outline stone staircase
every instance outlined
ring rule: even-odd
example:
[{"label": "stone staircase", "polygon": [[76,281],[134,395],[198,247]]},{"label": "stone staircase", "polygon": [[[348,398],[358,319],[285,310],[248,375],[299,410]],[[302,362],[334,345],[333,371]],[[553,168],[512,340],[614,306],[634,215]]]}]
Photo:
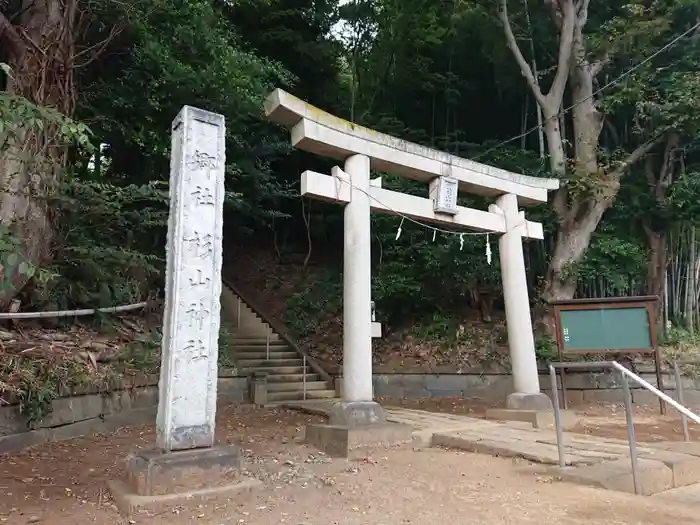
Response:
[{"label": "stone staircase", "polygon": [[267,404],[276,404],[294,401],[330,399],[337,397],[332,377],[324,371],[314,359],[303,352],[286,333],[283,327],[264,315],[249,299],[245,301],[240,290],[230,281],[224,280],[222,288],[222,327],[230,331],[232,335],[233,358],[240,375],[246,376],[255,373],[267,374]]}]

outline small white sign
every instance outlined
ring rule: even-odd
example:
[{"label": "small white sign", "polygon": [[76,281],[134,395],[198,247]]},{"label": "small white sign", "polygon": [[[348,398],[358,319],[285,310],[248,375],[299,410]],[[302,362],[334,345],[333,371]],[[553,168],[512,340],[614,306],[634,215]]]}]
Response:
[{"label": "small white sign", "polygon": [[458,213],[457,205],[458,187],[458,180],[454,178],[445,176],[441,176],[431,180],[430,187],[430,197],[434,203],[434,212],[439,213],[454,215]]}]

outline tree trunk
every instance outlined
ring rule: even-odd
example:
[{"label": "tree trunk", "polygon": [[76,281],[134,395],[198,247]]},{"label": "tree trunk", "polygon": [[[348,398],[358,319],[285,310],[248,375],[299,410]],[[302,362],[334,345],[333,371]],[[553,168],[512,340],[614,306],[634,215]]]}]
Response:
[{"label": "tree trunk", "polygon": [[[668,264],[668,230],[669,226],[665,221],[658,224],[653,214],[641,221],[647,238],[649,253],[649,261],[647,267],[647,294],[659,297],[660,301],[655,315],[657,326],[662,327],[663,317],[663,303],[662,299],[665,292]],[[676,167],[675,153],[680,142],[680,136],[676,133],[670,133],[666,141],[666,145],[660,168],[656,167],[654,156],[647,156],[644,168],[651,195],[656,202],[658,206],[663,206],[667,197],[668,190],[673,181]]]},{"label": "tree trunk", "polygon": [[660,232],[652,231],[651,228],[645,228],[649,250],[649,261],[647,267],[647,293],[650,295],[662,296],[664,289],[664,282],[667,266],[667,237],[665,232]]},{"label": "tree trunk", "polygon": [[620,181],[632,165],[644,157],[658,142],[653,141],[643,144],[633,151],[617,169],[604,173],[599,166],[597,154],[603,119],[597,108],[593,85],[595,76],[600,68],[600,64],[592,64],[587,60],[585,42],[582,31],[585,18],[575,25],[572,46],[572,58],[570,66],[569,82],[573,106],[572,113],[575,172],[571,176],[581,180],[589,190],[572,196],[564,186],[554,198],[553,206],[559,220],[555,250],[549,266],[542,298],[547,301],[572,299],[576,291],[577,279],[576,266],[581,262],[604,213],[613,203],[619,191]]},{"label": "tree trunk", "polygon": [[[596,229],[603,215],[616,195],[619,185],[613,181],[587,195],[568,195],[563,188],[555,199],[555,211],[559,219],[559,224],[554,252],[548,270],[543,297],[547,301],[572,299],[576,291],[577,279],[576,265],[581,262],[590,243],[592,235]],[[569,81],[573,108],[572,112],[575,177],[589,181],[595,179],[599,169],[597,156],[602,120],[593,95],[593,83],[595,72],[586,57],[586,51],[581,22],[577,21],[573,34]]]},{"label": "tree trunk", "polygon": [[548,269],[542,298],[545,302],[572,299],[576,291],[577,279],[576,265],[581,262],[590,243],[592,235],[595,231],[604,213],[609,206],[606,200],[600,202],[590,203],[589,209],[580,220],[574,219],[571,213],[560,222],[557,232],[557,236],[553,254]]},{"label": "tree trunk", "polygon": [[[8,91],[39,106],[52,107],[70,117],[74,109],[75,93],[73,78],[74,37],[73,32],[77,17],[77,0],[23,0],[21,9],[12,24],[0,13],[0,44],[6,51],[13,78],[8,82]],[[66,152],[55,140],[55,130],[45,125],[43,129],[24,127],[0,154],[0,223],[8,226],[11,233],[19,243],[19,260],[39,268],[51,261],[51,244],[55,236],[54,218],[45,199],[55,187],[62,169],[65,165]],[[28,281],[27,274],[19,271],[19,264],[3,269],[10,282],[4,281],[0,294],[0,310],[5,310],[13,297],[17,295]]]},{"label": "tree trunk", "polygon": [[547,107],[542,109],[545,119],[545,125],[544,125],[550,164],[550,168],[553,175],[560,177],[564,176],[566,172],[566,157],[559,119],[557,114],[560,106],[552,108]]},{"label": "tree trunk", "polygon": [[689,290],[686,308],[687,329],[694,335],[695,327],[695,312],[696,298],[695,290],[696,286],[695,279],[695,271],[697,255],[696,250],[696,228],[692,224],[690,234],[690,251],[687,289]]},{"label": "tree trunk", "polygon": [[[668,252],[667,235],[665,231],[654,231],[650,226],[645,225],[644,229],[647,237],[647,241],[649,249],[649,260],[647,266],[647,294],[657,296],[662,301],[665,288],[666,275],[668,264]],[[655,315],[657,327],[661,325],[663,318],[663,307],[658,307]]]},{"label": "tree trunk", "polygon": [[593,85],[595,74],[594,68],[587,59],[584,39],[581,25],[577,24],[574,34],[572,49],[572,58],[569,79],[572,101],[572,117],[574,133],[573,141],[574,143],[576,176],[587,178],[597,173],[599,169],[597,153],[599,144],[599,139],[602,128],[602,117],[597,109]]}]

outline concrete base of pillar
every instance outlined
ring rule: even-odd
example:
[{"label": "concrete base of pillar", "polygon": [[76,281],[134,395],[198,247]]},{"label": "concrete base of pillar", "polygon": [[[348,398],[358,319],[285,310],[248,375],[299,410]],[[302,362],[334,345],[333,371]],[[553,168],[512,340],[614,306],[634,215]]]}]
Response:
[{"label": "concrete base of pillar", "polygon": [[[504,409],[489,409],[486,413],[486,418],[502,421],[516,421],[530,423],[535,428],[553,428],[555,424],[554,410],[526,410]],[[582,418],[574,412],[563,409],[560,413],[563,429],[570,429],[576,426]]]},{"label": "concrete base of pillar", "polygon": [[341,401],[334,405],[329,414],[329,424],[311,425],[306,427],[305,441],[332,457],[339,457],[351,459],[362,459],[367,457],[375,450],[383,448],[412,444],[414,430],[412,426],[388,423],[383,409],[380,404],[372,401],[359,401],[355,402]]},{"label": "concrete base of pillar", "polygon": [[107,482],[116,506],[123,515],[130,516],[143,512],[159,512],[174,506],[197,504],[204,500],[224,498],[236,493],[253,489],[262,485],[258,480],[241,477],[241,455],[237,448],[230,446],[218,446],[214,447],[167,453],[157,450],[137,452],[127,458],[125,479]]},{"label": "concrete base of pillar", "polygon": [[506,405],[508,409],[519,410],[531,410],[540,411],[553,410],[552,400],[546,395],[542,393],[533,394],[517,393],[513,393],[508,396]]},{"label": "concrete base of pillar", "polygon": [[305,430],[305,442],[317,448],[329,456],[349,459],[353,460],[364,459],[370,456],[374,451],[387,448],[412,445],[414,428],[407,425],[387,423],[351,427],[340,425],[308,425]]},{"label": "concrete base of pillar", "polygon": [[386,417],[383,409],[381,405],[373,401],[355,401],[351,402],[345,401],[340,401],[333,406],[329,415],[329,421],[330,425],[345,426],[352,428],[370,425],[380,425],[386,423]]}]

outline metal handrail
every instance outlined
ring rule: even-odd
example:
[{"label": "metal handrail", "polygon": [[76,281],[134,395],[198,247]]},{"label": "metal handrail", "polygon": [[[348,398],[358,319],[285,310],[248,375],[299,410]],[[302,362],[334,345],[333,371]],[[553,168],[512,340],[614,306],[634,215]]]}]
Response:
[{"label": "metal handrail", "polygon": [[566,464],[564,449],[563,430],[561,420],[559,397],[556,375],[556,369],[589,369],[602,368],[613,369],[620,373],[621,380],[623,389],[631,464],[635,494],[641,494],[641,489],[638,472],[636,439],[633,418],[631,393],[628,378],[632,379],[644,388],[680,412],[684,419],[684,433],[688,437],[686,417],[700,425],[700,417],[682,405],[682,386],[677,365],[675,365],[676,377],[676,386],[679,397],[678,402],[617,362],[613,361],[601,361],[599,362],[584,362],[550,363],[549,368],[552,387],[552,394],[555,416],[555,421],[559,466],[563,468]]}]

